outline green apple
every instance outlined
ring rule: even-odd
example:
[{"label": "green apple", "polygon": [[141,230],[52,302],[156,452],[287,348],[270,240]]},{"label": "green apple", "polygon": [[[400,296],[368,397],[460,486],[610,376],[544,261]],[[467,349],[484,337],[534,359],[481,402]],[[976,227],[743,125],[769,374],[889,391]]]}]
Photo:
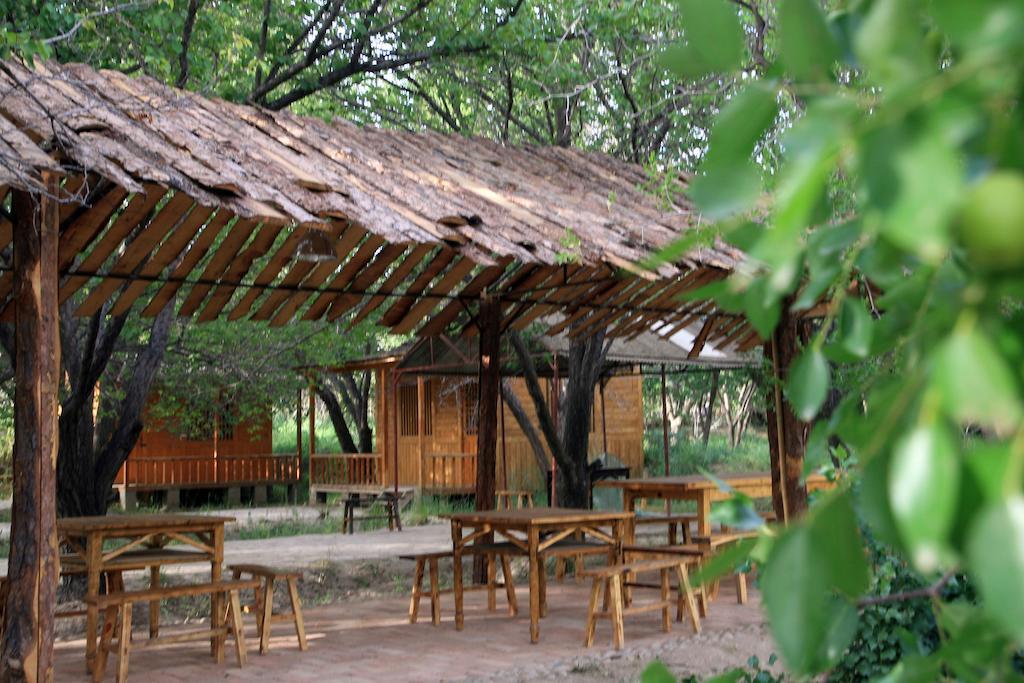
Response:
[{"label": "green apple", "polygon": [[998,271],[1008,271],[1024,268],[1024,174],[1014,171],[995,171],[979,182],[969,191],[962,209],[959,223],[960,237],[971,262],[983,270]]}]

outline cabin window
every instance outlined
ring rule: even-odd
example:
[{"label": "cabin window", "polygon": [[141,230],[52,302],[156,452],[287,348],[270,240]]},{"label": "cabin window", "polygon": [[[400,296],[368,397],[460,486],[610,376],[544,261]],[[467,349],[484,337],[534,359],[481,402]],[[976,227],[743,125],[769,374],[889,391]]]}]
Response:
[{"label": "cabin window", "polygon": [[433,432],[432,397],[431,386],[431,382],[424,382],[424,432],[426,436],[431,436]]},{"label": "cabin window", "polygon": [[478,393],[478,386],[476,382],[465,384],[463,395],[464,399],[464,433],[468,435],[476,435],[478,431],[478,410],[479,406]]},{"label": "cabin window", "polygon": [[[399,386],[399,404],[400,436],[418,436],[418,389],[416,385]],[[424,410],[424,435],[428,436],[433,434],[432,418],[433,419],[430,387],[430,383],[425,383]]]},{"label": "cabin window", "polygon": [[418,434],[417,395],[417,386],[404,385],[399,387],[399,398],[400,436],[414,436]]}]

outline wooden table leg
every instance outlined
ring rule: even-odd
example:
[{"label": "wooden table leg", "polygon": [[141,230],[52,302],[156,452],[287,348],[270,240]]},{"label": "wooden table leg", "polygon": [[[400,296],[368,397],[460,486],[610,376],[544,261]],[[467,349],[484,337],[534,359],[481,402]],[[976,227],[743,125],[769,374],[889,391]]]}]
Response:
[{"label": "wooden table leg", "polygon": [[530,566],[529,571],[530,593],[530,637],[531,643],[537,643],[539,639],[539,624],[541,608],[541,590],[539,582],[541,568],[538,548],[539,544],[539,530],[531,526],[528,533],[528,553]]},{"label": "wooden table leg", "polygon": [[[158,598],[149,603],[149,635],[150,639],[154,639],[158,637],[159,633],[160,607],[160,602]],[[150,567],[150,588],[159,588],[161,581],[159,565]]]},{"label": "wooden table leg", "polygon": [[453,591],[455,600],[455,620],[456,630],[462,631],[464,627],[463,598],[463,579],[462,558],[463,554],[462,535],[462,526],[459,522],[453,521],[452,526],[453,550]]},{"label": "wooden table leg", "polygon": [[99,613],[94,600],[99,594],[102,560],[103,536],[98,533],[89,533],[86,540],[87,595],[86,620],[86,659],[87,669],[91,672],[96,662],[98,618]]},{"label": "wooden table leg", "polygon": [[[220,581],[222,574],[224,539],[224,526],[221,524],[214,528],[212,535],[214,556],[211,560],[211,581]],[[215,592],[211,597],[211,623],[215,629],[223,626],[224,610],[222,603],[222,597],[219,592]],[[216,662],[222,664],[224,657],[224,649],[225,637],[218,635],[211,638],[211,651]]]},{"label": "wooden table leg", "polygon": [[709,491],[703,490],[698,495],[697,503],[698,507],[698,534],[707,537],[711,535],[711,522],[710,518],[711,504],[711,497]]},{"label": "wooden table leg", "polygon": [[[636,499],[631,491],[627,490],[623,492],[624,512],[635,513],[636,503]],[[631,544],[635,543],[635,523],[633,518],[630,518],[627,524],[626,535],[625,539],[626,543]]]}]

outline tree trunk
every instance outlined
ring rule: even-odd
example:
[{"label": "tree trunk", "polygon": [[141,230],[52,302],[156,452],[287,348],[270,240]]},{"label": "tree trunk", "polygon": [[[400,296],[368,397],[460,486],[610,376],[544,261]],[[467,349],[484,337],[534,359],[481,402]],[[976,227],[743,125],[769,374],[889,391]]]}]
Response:
[{"label": "tree trunk", "polygon": [[339,442],[339,446],[344,453],[354,453],[361,452],[352,437],[339,402],[333,392],[318,381],[315,385],[315,390],[317,395],[326,408]]},{"label": "tree trunk", "polygon": [[[154,318],[146,347],[130,360],[131,376],[121,387],[120,396],[111,392],[101,395],[99,422],[95,422],[93,408],[97,382],[108,366],[114,340],[109,338],[109,349],[89,343],[81,350],[68,334],[63,339],[67,367],[89,368],[88,372],[76,373],[69,370],[69,376],[75,375],[72,390],[61,406],[57,493],[60,515],[67,517],[104,515],[113,498],[112,488],[118,471],[125,462],[143,429],[142,416],[156,375],[165,353],[174,313],[174,306],[173,301]],[[107,326],[106,335],[115,337],[120,334],[121,325],[113,322]]]},{"label": "tree trunk", "polygon": [[774,378],[769,391],[767,417],[773,488],[773,505],[779,520],[792,519],[801,515],[807,510],[807,487],[801,482],[805,452],[810,425],[798,419],[782,396],[782,387],[785,383],[790,367],[798,355],[799,343],[799,320],[788,312],[788,306],[784,306],[784,311],[771,341],[765,347],[765,354],[773,363]]},{"label": "tree trunk", "polygon": [[55,498],[58,425],[57,405],[60,362],[57,265],[59,214],[54,197],[59,192],[55,177],[46,177],[47,194],[36,197],[23,192],[15,192],[12,206],[14,217],[14,292],[16,319],[15,358],[15,439],[13,451],[14,489],[11,528],[11,551],[7,575],[8,593],[4,613],[3,636],[0,645],[0,681],[48,682],[53,680],[52,660],[58,563]]},{"label": "tree trunk", "polygon": [[718,394],[720,377],[720,369],[717,368],[712,371],[712,382],[708,398],[702,420],[701,431],[701,440],[705,450],[708,444],[714,415],[715,406]]}]

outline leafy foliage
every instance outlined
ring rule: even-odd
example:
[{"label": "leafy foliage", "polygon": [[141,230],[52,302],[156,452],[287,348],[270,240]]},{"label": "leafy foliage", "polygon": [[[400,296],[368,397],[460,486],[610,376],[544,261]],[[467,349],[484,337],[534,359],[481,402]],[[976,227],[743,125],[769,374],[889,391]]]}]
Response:
[{"label": "leafy foliage", "polygon": [[[830,3],[830,14],[805,0],[781,0],[776,9],[775,62],[730,99],[715,122],[690,197],[726,240],[747,251],[750,266],[708,292],[726,309],[741,311],[765,334],[780,316],[813,311],[814,321],[801,324],[808,340],[785,380],[786,395],[801,420],[818,420],[811,442],[819,465],[839,443],[852,478],[818,503],[801,523],[760,539],[750,556],[763,564],[763,599],[785,664],[796,675],[811,676],[839,666],[842,654],[879,612],[858,610],[868,583],[864,542],[852,510],[861,510],[873,535],[891,545],[895,563],[915,568],[931,596],[964,571],[981,596],[978,601],[933,602],[939,645],[923,627],[896,656],[889,641],[866,668],[873,675],[900,659],[886,680],[931,680],[947,674],[960,680],[1011,679],[1014,651],[1024,645],[1024,584],[1020,581],[1024,516],[1024,324],[1021,301],[1024,290],[1024,129],[1020,101],[1024,47],[1024,5],[998,0],[966,4],[951,0]],[[679,52],[674,70],[689,79],[724,69]],[[893,580],[891,563],[874,564],[874,586]],[[707,27],[720,20],[719,9],[701,5]],[[727,44],[740,21],[737,15],[728,29],[717,29]],[[892,620],[915,623],[918,616],[892,613]],[[861,381],[837,385],[837,380],[858,375]],[[823,411],[838,385],[844,391]]]}]

